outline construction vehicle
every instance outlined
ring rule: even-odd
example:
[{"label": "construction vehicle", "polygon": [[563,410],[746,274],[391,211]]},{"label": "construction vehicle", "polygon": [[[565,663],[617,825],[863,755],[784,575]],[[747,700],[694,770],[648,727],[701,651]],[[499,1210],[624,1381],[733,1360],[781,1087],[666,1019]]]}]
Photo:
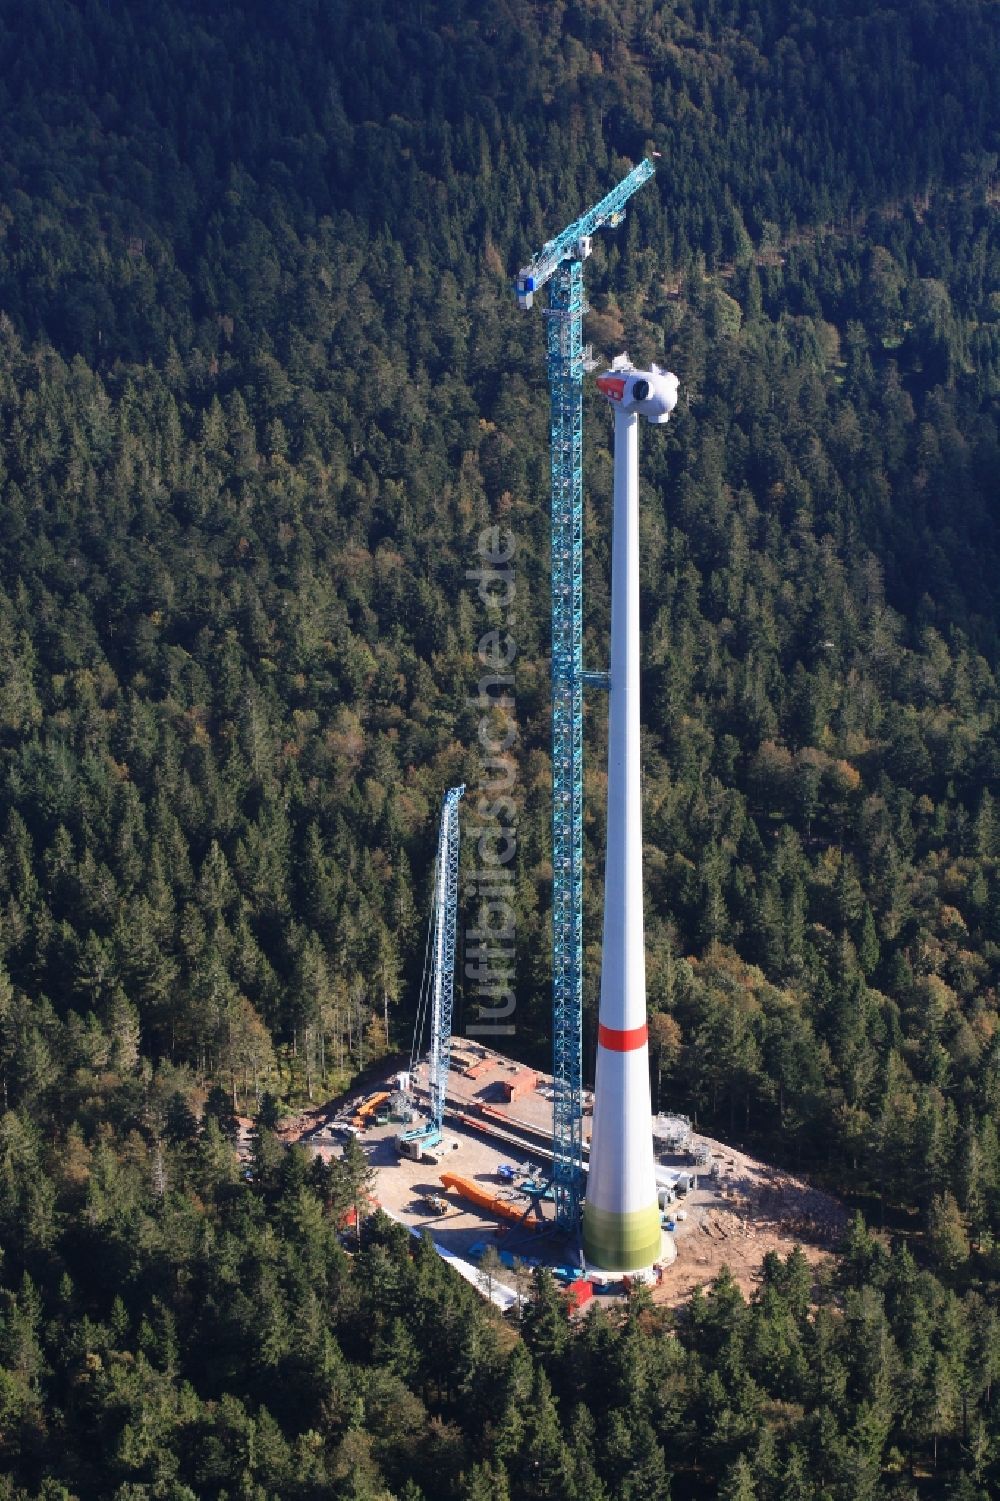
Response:
[{"label": "construction vehicle", "polygon": [[428,933],[428,948],[415,1029],[409,1074],[412,1078],[429,1007],[430,1013],[430,1046],[428,1080],[430,1100],[430,1117],[396,1136],[400,1156],[418,1162],[437,1163],[446,1152],[457,1146],[457,1140],[444,1138],[442,1128],[450,1063],[454,985],[460,834],[458,806],[465,790],[464,785],[449,789],[443,799],[436,858],[434,898]]},{"label": "construction vehicle", "polygon": [[389,1098],[388,1092],[382,1091],[371,1094],[359,1105],[349,1123],[359,1130],[363,1130],[369,1125],[378,1121],[377,1113]]}]

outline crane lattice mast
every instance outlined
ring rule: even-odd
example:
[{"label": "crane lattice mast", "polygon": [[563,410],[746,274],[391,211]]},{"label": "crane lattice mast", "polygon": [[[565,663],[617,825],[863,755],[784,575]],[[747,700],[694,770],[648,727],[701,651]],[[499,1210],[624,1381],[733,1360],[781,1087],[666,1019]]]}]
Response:
[{"label": "crane lattice mast", "polygon": [[443,800],[438,845],[436,871],[434,949],[434,975],[429,1082],[432,1123],[440,1138],[446,1101],[452,1033],[460,839],[458,806],[466,788],[462,785],[446,791]]},{"label": "crane lattice mast", "polygon": [[582,263],[590,253],[593,232],[622,222],[626,202],[655,172],[653,161],[644,160],[599,202],[550,241],[517,275],[516,289],[519,306],[530,310],[535,293],[548,283],[547,363],[551,403],[551,513],[553,761],[553,1174],[557,1220],[565,1230],[576,1232],[582,1184],[582,957],[583,691],[585,680],[606,681],[603,674],[583,673],[583,541],[582,386],[584,370],[582,327],[584,307]]},{"label": "crane lattice mast", "polygon": [[459,804],[466,788],[460,785],[445,792],[442,803],[435,867],[433,904],[429,935],[428,953],[414,1033],[411,1074],[415,1064],[428,1006],[430,1013],[430,1044],[428,1078],[430,1113],[428,1121],[398,1135],[397,1146],[401,1154],[414,1160],[426,1160],[442,1146],[452,1036],[460,842]]}]

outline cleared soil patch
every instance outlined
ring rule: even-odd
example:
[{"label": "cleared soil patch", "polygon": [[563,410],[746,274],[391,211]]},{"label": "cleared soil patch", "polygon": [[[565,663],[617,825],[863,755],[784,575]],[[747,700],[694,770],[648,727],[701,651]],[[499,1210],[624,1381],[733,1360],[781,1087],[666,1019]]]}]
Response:
[{"label": "cleared soil patch", "polygon": [[[476,1079],[468,1078],[468,1048],[455,1047],[449,1086],[450,1117],[445,1134],[459,1143],[435,1165],[400,1159],[394,1144],[399,1125],[370,1126],[359,1138],[378,1176],[374,1197],[395,1217],[417,1230],[428,1229],[445,1248],[464,1255],[475,1241],[489,1241],[517,1256],[535,1256],[553,1264],[573,1262],[575,1248],[556,1234],[535,1234],[526,1220],[551,1222],[552,1206],[546,1202],[529,1210],[529,1199],[510,1190],[511,1201],[529,1211],[522,1226],[500,1224],[442,1187],[440,1173],[452,1171],[496,1193],[505,1192],[496,1171],[503,1162],[543,1177],[547,1166],[544,1141],[551,1128],[550,1078],[538,1075],[538,1089],[504,1104],[499,1083],[516,1076],[521,1067],[498,1054],[483,1055]],[[663,1269],[661,1284],[652,1290],[655,1301],[668,1306],[683,1303],[695,1287],[712,1281],[725,1265],[746,1295],[756,1287],[768,1251],[786,1257],[797,1244],[814,1266],[833,1250],[845,1230],[846,1214],[836,1200],[799,1177],[701,1134],[696,1143],[711,1153],[711,1167],[698,1168],[698,1186],[672,1207],[685,1210],[686,1218],[675,1222],[676,1258]],[[302,1142],[324,1158],[340,1153],[340,1147],[325,1129],[335,1116],[349,1114],[381,1083],[372,1079],[365,1089],[325,1102],[282,1123],[281,1139]],[[537,1140],[511,1145],[510,1132],[520,1133],[519,1122],[539,1133]],[[664,1165],[694,1171],[689,1156],[661,1159]],[[443,1214],[434,1212],[427,1195],[439,1195],[449,1206]],[[481,1102],[491,1107],[480,1121],[475,1114]],[[424,1081],[420,1070],[415,1081],[419,1099]],[[507,1140],[490,1136],[490,1131],[506,1131]]]}]

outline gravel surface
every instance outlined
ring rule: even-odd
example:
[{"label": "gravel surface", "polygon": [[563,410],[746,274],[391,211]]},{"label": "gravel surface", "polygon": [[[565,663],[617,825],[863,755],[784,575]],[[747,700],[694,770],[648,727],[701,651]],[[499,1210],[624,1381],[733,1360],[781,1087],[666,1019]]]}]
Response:
[{"label": "gravel surface", "polygon": [[[708,1167],[698,1169],[698,1186],[672,1207],[686,1211],[686,1218],[675,1223],[676,1258],[664,1269],[662,1281],[653,1294],[656,1301],[671,1306],[685,1301],[693,1288],[711,1281],[725,1265],[747,1295],[756,1287],[765,1255],[771,1250],[785,1257],[797,1244],[814,1265],[835,1247],[847,1220],[839,1203],[801,1178],[701,1134],[696,1142],[709,1150],[715,1178]],[[464,1256],[473,1242],[487,1240],[518,1255],[540,1256],[554,1264],[573,1260],[571,1247],[554,1235],[539,1236],[525,1226],[499,1224],[442,1187],[440,1174],[450,1170],[527,1208],[529,1200],[502,1185],[496,1173],[501,1162],[544,1175],[545,1157],[495,1142],[462,1125],[447,1125],[445,1134],[459,1144],[435,1165],[400,1159],[395,1147],[398,1124],[367,1128],[360,1140],[378,1174],[375,1198],[416,1230],[427,1228],[441,1245]],[[355,1108],[367,1091],[329,1101],[282,1124],[282,1139],[299,1141],[325,1157],[339,1153],[340,1147],[323,1127],[348,1106]],[[496,1055],[494,1069],[471,1084],[463,1071],[470,1059],[457,1048],[449,1094],[467,1111],[479,1100],[498,1106],[498,1080],[512,1073],[515,1066]],[[515,1101],[509,1108],[510,1120],[551,1121],[550,1104],[541,1092]],[[428,1194],[440,1195],[449,1204],[445,1214],[435,1213],[425,1199]],[[664,1165],[694,1171],[688,1156],[662,1159]],[[551,1220],[552,1205],[542,1204],[542,1217]]]}]

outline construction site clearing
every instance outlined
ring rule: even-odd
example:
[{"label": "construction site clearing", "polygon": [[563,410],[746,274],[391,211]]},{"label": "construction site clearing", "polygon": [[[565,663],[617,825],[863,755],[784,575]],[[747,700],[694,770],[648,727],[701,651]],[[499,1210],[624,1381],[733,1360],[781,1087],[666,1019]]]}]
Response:
[{"label": "construction site clearing", "polygon": [[[565,1284],[589,1281],[598,1297],[616,1297],[626,1289],[621,1277],[580,1272],[578,1248],[555,1229],[546,1179],[551,1165],[552,1078],[470,1040],[455,1037],[452,1046],[443,1141],[431,1154],[437,1161],[413,1161],[399,1155],[396,1139],[409,1123],[398,1115],[402,1084],[419,1115],[428,1103],[425,1063],[407,1077],[393,1073],[364,1091],[337,1098],[284,1123],[279,1135],[325,1158],[339,1155],[348,1132],[358,1138],[377,1176],[372,1198],[391,1217],[417,1235],[428,1231],[442,1255],[472,1282],[472,1270],[487,1246],[494,1246],[503,1265],[495,1269],[500,1295],[492,1293],[493,1276],[479,1275],[476,1284],[502,1308],[523,1296],[533,1264],[550,1266]],[[746,1153],[688,1129],[684,1117],[656,1117],[653,1123],[664,1233],[663,1252],[651,1292],[654,1302],[675,1307],[726,1267],[746,1296],[755,1289],[766,1254],[788,1255],[796,1245],[813,1265],[835,1249],[847,1219],[838,1201],[787,1170],[772,1168]],[[590,1135],[592,1098],[584,1093],[584,1144]],[[588,1287],[573,1300],[580,1307],[592,1294]]]}]

